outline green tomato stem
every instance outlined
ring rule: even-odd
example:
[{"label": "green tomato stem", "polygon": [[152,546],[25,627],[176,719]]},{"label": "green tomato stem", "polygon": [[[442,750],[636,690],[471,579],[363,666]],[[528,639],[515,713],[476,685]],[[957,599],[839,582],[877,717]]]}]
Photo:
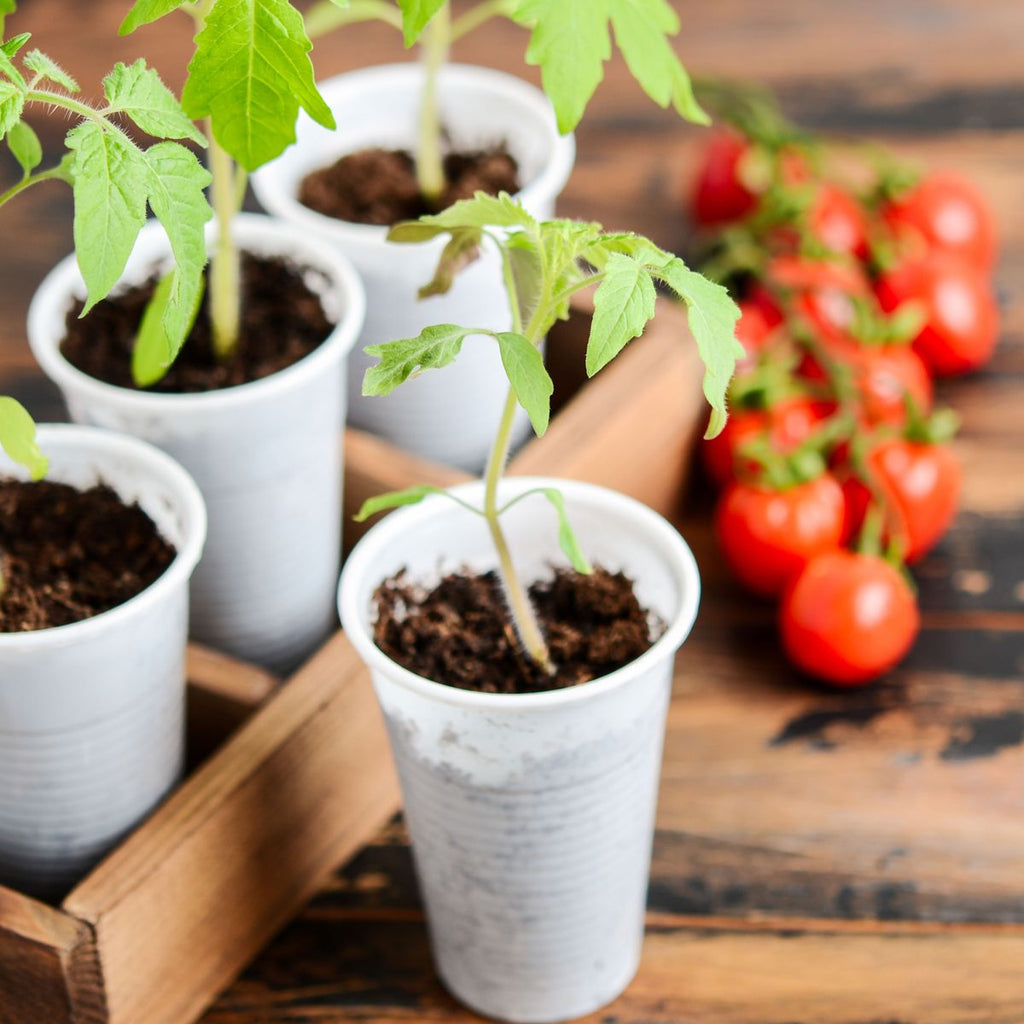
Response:
[{"label": "green tomato stem", "polygon": [[392,3],[382,0],[353,0],[348,7],[342,8],[329,0],[322,0],[309,9],[305,17],[307,35],[313,40],[344,25],[373,20],[385,22],[398,30],[402,30],[402,19],[400,10]]},{"label": "green tomato stem", "polygon": [[516,5],[515,0],[485,0],[472,8],[453,21],[451,29],[450,41],[454,43],[493,18],[501,16],[510,17]]},{"label": "green tomato stem", "polygon": [[48,180],[66,180],[65,174],[60,164],[51,169],[26,176],[20,181],[2,193],[0,193],[0,207],[20,193],[41,182]]},{"label": "green tomato stem", "polygon": [[121,131],[99,111],[88,105],[61,93],[53,92],[47,89],[30,89],[25,94],[25,102],[35,102],[63,108],[84,118],[95,122],[108,129]]},{"label": "green tomato stem", "polygon": [[441,127],[437,96],[437,90],[439,73],[448,56],[451,29],[449,4],[445,3],[424,30],[421,46],[424,80],[423,93],[419,116],[418,141],[416,156],[416,176],[421,195],[431,209],[438,209],[445,186],[445,179],[441,149]]},{"label": "green tomato stem", "polygon": [[226,361],[234,353],[238,342],[240,315],[240,258],[233,232],[233,221],[238,209],[239,190],[234,163],[229,155],[214,139],[211,130],[209,136],[209,158],[212,177],[211,198],[218,227],[217,241],[212,255],[210,271],[210,308],[214,354],[219,361]]},{"label": "green tomato stem", "polygon": [[500,512],[497,502],[497,489],[508,455],[514,418],[518,404],[514,393],[510,387],[498,432],[488,460],[485,478],[484,514],[499,561],[499,571],[509,603],[514,630],[530,658],[548,674],[552,674],[554,670],[550,655],[526,591],[517,574],[499,518]]}]

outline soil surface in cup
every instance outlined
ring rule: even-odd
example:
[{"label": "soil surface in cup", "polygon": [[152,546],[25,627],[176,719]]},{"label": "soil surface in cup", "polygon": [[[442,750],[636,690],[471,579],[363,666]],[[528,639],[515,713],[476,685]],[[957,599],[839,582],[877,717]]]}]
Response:
[{"label": "soil surface in cup", "polygon": [[[207,288],[193,329],[175,363],[161,381],[143,390],[170,393],[196,393],[228,388],[263,378],[294,364],[316,349],[330,334],[335,326],[328,320],[319,298],[304,281],[302,271],[282,260],[257,258],[244,253],[241,262],[242,284],[240,335],[238,347],[230,359],[221,363],[213,353]],[[80,370],[104,382],[126,388],[136,388],[131,375],[131,353],[142,317],[158,281],[155,277],[141,285],[123,290],[97,304],[84,319],[78,319],[83,305],[78,301],[69,311],[61,351],[66,359]]]},{"label": "soil surface in cup", "polygon": [[631,581],[621,573],[612,574],[598,566],[590,576],[559,568],[550,580],[535,582],[528,590],[558,672],[549,677],[527,657],[516,639],[497,573],[448,575],[430,591],[409,580],[404,572],[383,582],[374,594],[378,617],[374,627],[374,642],[389,658],[420,676],[462,689],[500,693],[538,692],[574,686],[605,675],[635,660],[652,645],[653,617],[638,603]]},{"label": "soil surface in cup", "polygon": [[[386,226],[436,211],[422,198],[416,178],[414,159],[409,152],[376,148],[370,148],[344,156],[332,165],[315,171],[306,176],[300,184],[299,202],[324,215],[349,222]],[[470,198],[479,190],[495,195],[502,191],[514,194],[521,188],[516,161],[503,145],[490,150],[448,154],[443,161],[447,184],[439,208],[443,209],[462,199]]]},{"label": "soil surface in cup", "polygon": [[0,478],[0,573],[4,579],[0,599],[0,632],[23,632],[70,624],[109,610],[137,595],[163,574],[175,557],[175,548],[162,538],[148,515],[136,505],[127,506],[109,486],[100,485],[81,491],[67,485],[48,481],[28,482]]}]

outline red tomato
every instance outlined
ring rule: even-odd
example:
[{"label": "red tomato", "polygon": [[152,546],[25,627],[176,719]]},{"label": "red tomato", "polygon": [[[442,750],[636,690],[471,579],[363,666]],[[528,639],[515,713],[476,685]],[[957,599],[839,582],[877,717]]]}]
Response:
[{"label": "red tomato", "polygon": [[842,489],[832,476],[825,474],[811,481],[782,490],[739,483],[731,484],[716,509],[716,532],[725,558],[737,579],[748,589],[762,596],[773,597],[781,593],[785,585],[812,557],[839,546],[844,522],[844,502]]},{"label": "red tomato", "polygon": [[784,596],[780,612],[781,639],[786,654],[797,667],[815,677],[843,688],[863,684],[894,667],[912,646],[920,627],[920,616],[912,590],[896,568],[879,557],[837,549],[814,557],[791,583]]},{"label": "red tomato", "polygon": [[746,187],[741,178],[740,167],[742,159],[750,151],[750,144],[741,136],[729,129],[713,132],[704,153],[704,160],[698,175],[692,201],[692,214],[697,223],[707,226],[725,223],[743,218],[755,208],[758,197]]},{"label": "red tomato", "polygon": [[868,252],[868,223],[866,214],[860,204],[845,191],[827,183],[821,185],[808,214],[810,232],[828,249],[833,252],[865,258]]},{"label": "red tomato", "polygon": [[910,396],[922,416],[930,412],[933,400],[933,387],[931,377],[923,361],[908,345],[877,346],[846,345],[841,355],[852,369],[861,398],[862,411],[865,422],[870,425],[890,424],[900,426],[907,421],[906,397]]},{"label": "red tomato", "polygon": [[[878,443],[868,455],[867,464],[886,502],[888,532],[897,536],[904,545],[903,556],[907,562],[917,561],[933,548],[946,532],[956,516],[961,488],[962,473],[958,459],[949,446],[915,442],[900,438],[889,438]],[[847,503],[847,535],[852,536],[860,527],[870,499],[866,486],[855,478],[843,485]]]},{"label": "red tomato", "polygon": [[[778,454],[786,454],[794,450],[807,439],[826,414],[820,404],[803,397],[793,397],[777,402],[772,408],[765,410],[743,410],[732,413],[720,434],[702,444],[702,454],[705,466],[712,480],[721,487],[735,478],[739,451],[745,442],[766,431],[772,450]],[[750,462],[748,469],[756,472],[756,463]]]},{"label": "red tomato", "polygon": [[921,259],[908,262],[884,275],[875,286],[883,310],[892,312],[905,302],[917,302],[924,311],[926,319],[924,326],[914,342],[914,348],[933,372],[942,376],[960,374],[980,367],[991,357],[999,332],[999,313],[989,284],[982,272],[945,253],[935,252]]},{"label": "red tomato", "polygon": [[922,242],[927,248],[941,250],[957,256],[982,271],[990,270],[994,262],[997,248],[995,222],[991,208],[975,186],[959,175],[949,172],[934,172],[927,175],[907,193],[883,206],[882,216],[899,238]]},{"label": "red tomato", "polygon": [[737,373],[755,366],[759,354],[763,348],[771,330],[762,309],[753,301],[740,301],[738,305],[740,312],[740,317],[736,325],[735,336],[744,348],[745,357],[737,362]]},{"label": "red tomato", "polygon": [[853,300],[870,296],[870,286],[861,268],[855,264],[816,260],[798,256],[780,255],[770,259],[766,273],[767,282],[772,289],[789,293],[794,310],[813,327],[820,340],[846,340],[854,323],[856,313]]}]

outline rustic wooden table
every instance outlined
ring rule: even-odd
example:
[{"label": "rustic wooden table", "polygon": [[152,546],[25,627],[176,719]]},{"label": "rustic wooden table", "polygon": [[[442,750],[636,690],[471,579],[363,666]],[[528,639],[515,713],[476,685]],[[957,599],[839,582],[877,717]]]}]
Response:
[{"label": "rustic wooden table", "polygon": [[[925,631],[907,663],[879,686],[846,696],[817,691],[797,679],[778,655],[770,609],[741,598],[719,567],[700,496],[682,526],[701,563],[706,593],[697,625],[681,656],[668,734],[643,967],[627,994],[593,1020],[613,1024],[1022,1024],[1024,1013],[1024,290],[1024,224],[1020,168],[1024,163],[1024,8],[1019,0],[864,0],[856,4],[819,0],[718,0],[713,4],[677,4],[685,24],[679,50],[695,71],[756,77],[779,90],[787,111],[805,126],[883,140],[904,155],[962,170],[979,181],[998,209],[1004,245],[997,275],[1006,323],[1002,346],[986,372],[941,389],[963,415],[964,506],[954,532],[919,569]],[[470,1021],[434,981],[406,838],[396,823],[350,864],[203,1018],[204,1023]],[[677,196],[701,142],[700,132],[647,105],[620,66],[613,66],[579,134],[579,157],[561,211],[648,233],[670,248],[688,244]],[[22,328],[31,291],[54,261],[70,249],[69,197],[63,187],[48,184],[4,211],[0,258],[0,392],[18,395],[41,419],[63,416],[57,395],[32,364]],[[113,30],[128,4],[114,0],[25,0],[12,26],[28,30],[91,89],[113,61],[146,54],[178,87],[186,26],[167,24],[118,41]],[[324,43],[316,56],[320,74],[405,56],[387,30],[362,27]],[[514,28],[494,23],[455,56],[522,74],[523,37]],[[60,132],[48,127],[43,142],[54,149]]]}]

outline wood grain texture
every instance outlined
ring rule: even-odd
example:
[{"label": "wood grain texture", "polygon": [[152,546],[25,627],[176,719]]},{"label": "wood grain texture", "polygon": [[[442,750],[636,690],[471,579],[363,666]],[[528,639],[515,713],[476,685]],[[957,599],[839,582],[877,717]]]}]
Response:
[{"label": "wood grain texture", "polygon": [[230,740],[168,799],[147,822],[68,896],[64,909],[92,927],[102,970],[110,1024],[172,1024],[194,1018],[220,988],[312,894],[328,872],[364,843],[397,808],[398,797],[382,722],[362,664],[340,633]]},{"label": "wood grain texture", "polygon": [[[86,925],[57,910],[0,886],[0,1023],[7,1024],[19,1023],[58,1024],[76,1014],[80,1020],[99,1019],[94,1013],[103,1007],[95,959],[91,954],[92,934]],[[77,985],[77,997],[71,996]]]}]

